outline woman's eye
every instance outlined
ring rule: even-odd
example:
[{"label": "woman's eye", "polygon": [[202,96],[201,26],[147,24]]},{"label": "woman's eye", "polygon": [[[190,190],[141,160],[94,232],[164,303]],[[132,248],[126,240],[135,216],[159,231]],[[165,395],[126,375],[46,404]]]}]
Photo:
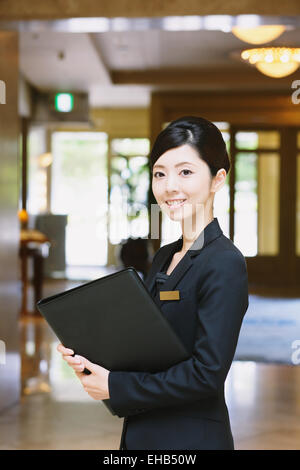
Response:
[{"label": "woman's eye", "polygon": [[[182,173],[183,172],[190,172],[187,174],[192,174],[192,171],[188,169],[184,169],[180,172]],[[164,174],[161,172],[156,172],[152,175],[155,177],[157,177],[155,176],[159,174],[162,175]]]},{"label": "woman's eye", "polygon": [[182,172],[186,172],[186,171],[190,173],[191,174],[192,174],[191,170],[187,169],[183,169]]}]

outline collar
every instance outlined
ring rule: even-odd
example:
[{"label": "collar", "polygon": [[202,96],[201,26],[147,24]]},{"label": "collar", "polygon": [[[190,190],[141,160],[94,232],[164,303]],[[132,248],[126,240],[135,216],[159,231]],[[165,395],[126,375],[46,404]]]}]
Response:
[{"label": "collar", "polygon": [[[187,252],[191,258],[199,254],[201,250],[211,242],[218,237],[223,233],[221,228],[216,217],[215,217],[202,231]],[[175,252],[180,251],[182,247],[183,241],[183,235],[175,243]]]},{"label": "collar", "polygon": [[[186,252],[184,256],[172,272],[164,283],[163,290],[173,290],[184,275],[192,266],[194,261],[191,259],[199,254],[203,248],[223,233],[219,225],[217,218],[214,218],[204,229],[188,251]],[[145,283],[148,289],[151,293],[155,285],[155,277],[157,272],[161,270],[161,269],[167,261],[171,261],[172,256],[182,248],[183,237],[181,236],[178,240],[168,245],[168,249],[162,252],[162,256],[156,260],[151,271],[150,275],[146,277]],[[156,295],[155,299],[154,299],[158,306],[162,306],[162,301],[159,300],[158,295]]]}]

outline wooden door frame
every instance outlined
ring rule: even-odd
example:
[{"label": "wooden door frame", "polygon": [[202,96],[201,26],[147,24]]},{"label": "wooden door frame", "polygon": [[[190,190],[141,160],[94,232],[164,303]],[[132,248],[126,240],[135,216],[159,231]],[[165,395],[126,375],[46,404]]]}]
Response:
[{"label": "wooden door frame", "polygon": [[[296,276],[296,267],[297,259],[295,250],[296,244],[296,185],[297,131],[297,127],[292,127],[269,125],[265,126],[249,125],[244,125],[238,126],[236,125],[231,127],[231,137],[233,142],[231,147],[232,165],[232,173],[235,174],[235,156],[239,151],[234,144],[234,138],[237,131],[256,131],[273,130],[280,133],[280,147],[274,150],[256,149],[255,153],[271,152],[280,153],[279,210],[279,251],[278,256],[266,255],[258,255],[254,257],[246,257],[249,276],[252,285],[258,287],[261,285],[269,285],[273,287],[297,287]],[[233,221],[230,234],[230,237],[233,241],[234,227],[234,215],[233,206],[231,203],[230,208],[230,214]],[[233,194],[232,200],[234,205],[234,184],[230,186]],[[232,179],[235,181],[235,175]]]}]

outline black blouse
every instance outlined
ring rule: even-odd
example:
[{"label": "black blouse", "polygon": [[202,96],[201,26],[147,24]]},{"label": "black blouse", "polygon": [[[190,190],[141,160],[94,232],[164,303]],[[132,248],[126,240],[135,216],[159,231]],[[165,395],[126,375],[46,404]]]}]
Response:
[{"label": "black blouse", "polygon": [[161,287],[169,277],[170,276],[163,272],[157,272],[156,275],[155,282],[156,288],[155,295],[159,294],[158,293],[161,289]]},{"label": "black blouse", "polygon": [[154,296],[157,296],[162,287],[165,282],[170,276],[171,275],[166,274],[166,272],[170,264],[173,257],[173,252],[172,254],[166,261],[162,268],[162,270],[156,273],[155,282],[155,289]]}]

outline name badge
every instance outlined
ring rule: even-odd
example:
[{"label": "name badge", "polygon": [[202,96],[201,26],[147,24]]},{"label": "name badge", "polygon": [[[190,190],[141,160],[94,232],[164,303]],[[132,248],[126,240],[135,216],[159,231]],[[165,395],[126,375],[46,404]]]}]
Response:
[{"label": "name badge", "polygon": [[178,290],[174,290],[176,291],[160,291],[160,300],[179,300],[180,298],[180,291]]}]

